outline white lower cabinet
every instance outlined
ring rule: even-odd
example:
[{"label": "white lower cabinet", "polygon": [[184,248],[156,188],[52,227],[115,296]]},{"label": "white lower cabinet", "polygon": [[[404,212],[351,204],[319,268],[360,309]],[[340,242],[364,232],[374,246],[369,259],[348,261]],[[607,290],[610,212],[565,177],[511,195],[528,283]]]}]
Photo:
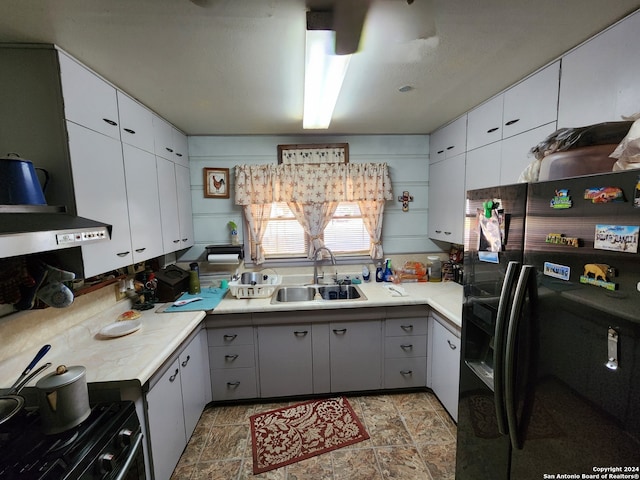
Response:
[{"label": "white lower cabinet", "polygon": [[427,349],[427,313],[426,308],[422,318],[401,318],[385,320],[385,351],[384,374],[384,388],[397,388],[426,387]]},{"label": "white lower cabinet", "polygon": [[[213,328],[207,329],[208,335],[209,355],[212,395],[213,401],[233,400],[249,398],[254,398],[258,397],[255,359],[254,336],[253,327],[249,326]],[[246,316],[250,323],[250,315],[246,315]],[[238,322],[243,320],[239,317]]]},{"label": "white lower cabinet", "polygon": [[152,378],[150,388],[146,395],[147,413],[148,424],[147,424],[154,479],[169,479],[182,453],[209,398],[208,376],[206,358],[206,330],[201,330],[169,365],[162,375],[156,380]]},{"label": "white lower cabinet", "polygon": [[381,371],[382,367],[382,321],[360,321],[358,322],[333,322],[329,324],[331,391],[336,392],[372,390],[376,390],[382,387]]},{"label": "white lower cabinet", "polygon": [[309,394],[313,393],[312,331],[310,324],[301,324],[297,325],[275,326],[265,326],[257,327],[258,339],[258,356],[260,391],[260,396],[264,398],[272,397]]},{"label": "white lower cabinet", "polygon": [[453,419],[457,421],[458,406],[460,361],[460,334],[447,320],[433,311],[430,315],[430,353],[429,357],[430,379],[430,387]]}]

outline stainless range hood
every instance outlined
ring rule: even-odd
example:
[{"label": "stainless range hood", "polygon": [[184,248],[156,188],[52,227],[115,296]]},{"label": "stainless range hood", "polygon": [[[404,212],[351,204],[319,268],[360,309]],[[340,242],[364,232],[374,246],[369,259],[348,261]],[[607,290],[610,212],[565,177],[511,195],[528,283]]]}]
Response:
[{"label": "stainless range hood", "polygon": [[0,258],[37,253],[74,247],[96,242],[110,240],[113,226],[67,213],[65,207],[30,205],[0,205]]}]

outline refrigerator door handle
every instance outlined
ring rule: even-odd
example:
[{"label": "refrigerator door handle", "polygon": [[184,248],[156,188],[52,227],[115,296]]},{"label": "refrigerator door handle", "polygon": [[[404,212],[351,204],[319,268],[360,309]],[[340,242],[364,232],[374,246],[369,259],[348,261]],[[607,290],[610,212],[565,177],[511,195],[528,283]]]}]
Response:
[{"label": "refrigerator door handle", "polygon": [[[521,270],[516,287],[513,305],[510,315],[506,338],[505,347],[504,378],[505,376],[505,398],[507,418],[507,426],[513,448],[521,449],[522,445],[518,428],[515,368],[515,353],[519,323],[521,318],[525,299],[528,287],[535,281],[535,267],[532,265],[524,265]],[[531,288],[535,288],[534,282]]]},{"label": "refrigerator door handle", "polygon": [[511,294],[521,265],[520,262],[510,261],[507,266],[505,277],[500,295],[496,317],[496,321],[494,341],[494,398],[498,430],[503,435],[508,433],[506,408],[505,405],[504,358],[506,330]]}]

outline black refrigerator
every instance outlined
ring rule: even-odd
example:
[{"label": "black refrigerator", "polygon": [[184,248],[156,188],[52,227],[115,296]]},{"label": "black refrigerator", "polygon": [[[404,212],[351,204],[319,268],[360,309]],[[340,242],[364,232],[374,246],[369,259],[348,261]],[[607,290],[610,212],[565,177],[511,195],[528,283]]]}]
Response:
[{"label": "black refrigerator", "polygon": [[465,224],[464,293],[456,465],[456,480],[537,480],[545,478],[640,478],[640,254],[637,249],[640,226],[640,170],[467,191]]}]

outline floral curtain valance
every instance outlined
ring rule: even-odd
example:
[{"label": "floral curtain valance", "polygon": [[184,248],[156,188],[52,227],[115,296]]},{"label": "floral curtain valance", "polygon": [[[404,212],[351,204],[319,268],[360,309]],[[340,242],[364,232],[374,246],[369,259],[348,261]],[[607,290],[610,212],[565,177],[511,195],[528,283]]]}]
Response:
[{"label": "floral curtain valance", "polygon": [[393,199],[392,190],[387,164],[361,163],[349,163],[345,164],[323,164],[317,165],[303,164],[289,165],[291,164],[241,165],[235,167],[235,204],[240,205],[265,204],[283,201],[304,204],[347,201],[371,201],[382,202]]}]

